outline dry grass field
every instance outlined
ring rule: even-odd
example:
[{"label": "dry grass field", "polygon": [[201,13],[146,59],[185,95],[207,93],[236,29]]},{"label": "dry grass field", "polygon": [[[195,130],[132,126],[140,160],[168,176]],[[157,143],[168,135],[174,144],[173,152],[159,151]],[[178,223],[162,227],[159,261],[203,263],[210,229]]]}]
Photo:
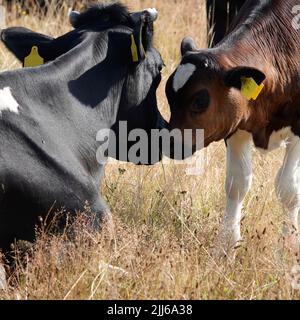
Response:
[{"label": "dry grass field", "polygon": [[[300,299],[300,291],[293,286],[292,268],[296,262],[290,262],[281,250],[281,226],[284,216],[274,191],[274,180],[283,157],[283,149],[264,156],[254,151],[254,184],[245,202],[242,230],[244,242],[237,250],[235,261],[220,261],[213,258],[214,242],[223,213],[225,204],[224,184],[225,176],[225,149],[223,142],[214,144],[204,151],[206,161],[204,173],[197,177],[185,175],[185,166],[158,164],[152,167],[138,167],[128,164],[118,163],[107,166],[102,191],[112,211],[115,223],[115,234],[111,237],[104,231],[96,236],[85,231],[83,218],[75,222],[76,233],[74,242],[65,251],[65,235],[52,235],[42,229],[32,253],[17,257],[17,267],[10,279],[8,290],[0,292],[0,299]],[[167,66],[163,72],[163,80],[158,94],[160,107],[164,115],[168,117],[168,108],[164,93],[165,82],[179,60],[179,47],[183,36],[190,35],[196,38],[199,46],[206,47],[206,20],[203,0],[127,0],[130,9],[135,10],[155,6],[159,12],[159,18],[156,24],[155,44],[159,49]],[[60,15],[55,16],[50,12],[41,21],[37,15],[23,16],[19,18],[9,17],[8,26],[23,25],[38,31],[56,36],[70,30],[67,15],[67,8],[63,8]],[[21,67],[14,58],[0,45],[0,63],[1,71]]]}]

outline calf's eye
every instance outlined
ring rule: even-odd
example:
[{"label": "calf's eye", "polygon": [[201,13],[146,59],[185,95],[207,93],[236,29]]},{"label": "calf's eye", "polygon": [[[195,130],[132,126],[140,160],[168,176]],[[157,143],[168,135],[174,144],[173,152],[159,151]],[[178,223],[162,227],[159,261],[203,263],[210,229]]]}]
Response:
[{"label": "calf's eye", "polygon": [[209,107],[210,101],[210,96],[208,91],[204,89],[198,92],[193,101],[192,106],[191,108],[192,112],[199,113],[204,111]]}]

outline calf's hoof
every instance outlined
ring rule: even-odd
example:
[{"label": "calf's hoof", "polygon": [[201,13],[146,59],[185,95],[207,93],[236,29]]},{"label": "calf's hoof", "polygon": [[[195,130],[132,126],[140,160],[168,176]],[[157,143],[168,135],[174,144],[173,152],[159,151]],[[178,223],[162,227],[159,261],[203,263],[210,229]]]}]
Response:
[{"label": "calf's hoof", "polygon": [[221,259],[225,258],[228,259],[235,259],[236,253],[237,253],[237,249],[242,245],[243,241],[243,239],[238,235],[232,232],[221,232],[217,239],[213,254],[214,258]]}]

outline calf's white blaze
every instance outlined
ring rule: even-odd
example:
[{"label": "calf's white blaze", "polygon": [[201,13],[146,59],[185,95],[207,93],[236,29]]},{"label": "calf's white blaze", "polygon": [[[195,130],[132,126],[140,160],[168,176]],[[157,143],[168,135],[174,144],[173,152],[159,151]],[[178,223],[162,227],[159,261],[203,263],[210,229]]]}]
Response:
[{"label": "calf's white blaze", "polygon": [[19,112],[19,105],[13,96],[9,87],[6,87],[0,90],[0,117],[2,113],[2,112],[7,110],[8,111],[13,112],[18,114]]},{"label": "calf's white blaze", "polygon": [[188,63],[186,64],[181,65],[178,67],[173,79],[173,88],[175,92],[176,92],[184,86],[188,81],[194,73],[196,71],[196,67],[194,64]]}]

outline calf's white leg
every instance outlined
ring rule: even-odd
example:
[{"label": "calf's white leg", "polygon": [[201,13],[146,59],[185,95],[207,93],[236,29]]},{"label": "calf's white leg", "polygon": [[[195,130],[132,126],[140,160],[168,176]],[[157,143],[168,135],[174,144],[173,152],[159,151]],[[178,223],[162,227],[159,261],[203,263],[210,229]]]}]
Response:
[{"label": "calf's white leg", "polygon": [[252,180],[252,138],[250,134],[244,131],[239,131],[231,137],[227,142],[227,162],[226,185],[226,197],[227,195],[226,208],[224,218],[221,228],[217,245],[218,246],[217,250],[220,255],[227,255],[241,240],[241,233],[240,229],[241,217],[241,213],[244,199],[251,186]]},{"label": "calf's white leg", "polygon": [[288,239],[292,249],[299,250],[299,226],[298,217],[300,206],[300,138],[292,134],[291,135],[288,141],[284,162],[278,174],[276,181],[276,192],[283,205],[285,217],[285,221],[283,230],[284,236]]},{"label": "calf's white leg", "polygon": [[5,290],[7,288],[6,279],[6,273],[3,265],[0,262],[0,290]]}]

